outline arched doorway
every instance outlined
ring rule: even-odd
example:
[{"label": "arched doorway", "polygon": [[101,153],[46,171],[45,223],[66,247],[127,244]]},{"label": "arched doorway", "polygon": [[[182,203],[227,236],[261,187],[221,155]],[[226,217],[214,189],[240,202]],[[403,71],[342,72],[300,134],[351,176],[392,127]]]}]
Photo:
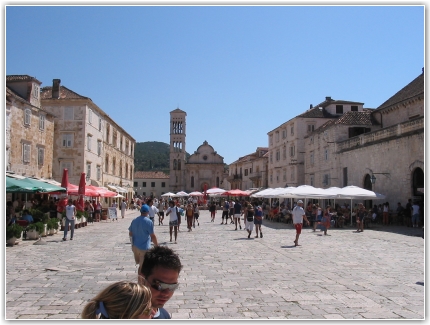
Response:
[{"label": "arched doorway", "polygon": [[[366,174],[364,178],[363,188],[367,190],[373,191],[372,186],[371,180],[371,176],[368,174]],[[372,208],[373,202],[372,200],[364,200],[364,202],[363,202],[366,209],[368,209]]]},{"label": "arched doorway", "polygon": [[422,169],[418,167],[413,171],[412,178],[412,182],[413,196],[419,196],[423,198],[424,194],[424,173]]},{"label": "arched doorway", "polygon": [[416,168],[415,168],[412,174],[412,186],[413,202],[417,202],[420,207],[420,218],[422,225],[424,221],[424,174],[423,170],[419,167],[418,167]]}]

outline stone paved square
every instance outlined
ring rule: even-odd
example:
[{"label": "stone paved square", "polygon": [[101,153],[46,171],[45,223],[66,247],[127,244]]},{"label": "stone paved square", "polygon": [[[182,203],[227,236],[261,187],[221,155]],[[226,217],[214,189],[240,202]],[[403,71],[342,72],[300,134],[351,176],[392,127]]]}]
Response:
[{"label": "stone paved square", "polygon": [[[424,319],[424,242],[423,229],[375,225],[361,233],[354,233],[355,228],[329,229],[330,236],[322,236],[319,231],[313,233],[309,226],[303,229],[299,242],[302,246],[294,247],[295,230],[292,226],[263,220],[263,238],[248,238],[245,230],[234,230],[234,225],[220,225],[221,211],[217,212],[215,223],[210,223],[209,211],[201,211],[200,225],[188,233],[185,223],[181,225],[177,245],[169,243],[168,225],[154,226],[160,245],[167,245],[177,251],[184,266],[180,276],[180,287],[165,306],[174,319],[406,319]],[[110,283],[124,279],[135,280],[137,276],[127,230],[131,220],[139,213],[128,210],[125,218],[115,222],[103,221],[75,230],[74,240],[62,242],[62,232],[43,238],[45,245],[36,245],[34,241],[22,241],[13,247],[6,247],[6,319],[77,319],[86,302]]]}]

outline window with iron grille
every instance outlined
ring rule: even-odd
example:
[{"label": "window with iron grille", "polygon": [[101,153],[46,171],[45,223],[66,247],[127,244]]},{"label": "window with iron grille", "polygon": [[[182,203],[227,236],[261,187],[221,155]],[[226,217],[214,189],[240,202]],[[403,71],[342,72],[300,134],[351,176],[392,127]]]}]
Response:
[{"label": "window with iron grille", "polygon": [[25,109],[24,114],[24,124],[26,125],[30,125],[31,121],[31,110],[29,109]]},{"label": "window with iron grille", "polygon": [[87,167],[86,165],[87,169],[86,167],[87,171],[86,175],[89,179],[91,176],[91,163],[87,163]]},{"label": "window with iron grille", "polygon": [[39,128],[40,130],[44,130],[45,128],[45,115],[39,115]]},{"label": "window with iron grille", "polygon": [[65,147],[73,147],[73,134],[69,133],[64,133],[62,136],[62,146]]},{"label": "window with iron grille", "polygon": [[44,152],[45,152],[44,148],[38,148],[38,166],[43,166],[44,164]]},{"label": "window with iron grille", "polygon": [[90,151],[91,151],[91,143],[92,137],[89,133],[87,136],[87,150]]},{"label": "window with iron grille", "polygon": [[31,145],[29,144],[24,143],[22,148],[23,152],[23,162],[25,163],[29,163],[30,161]]}]

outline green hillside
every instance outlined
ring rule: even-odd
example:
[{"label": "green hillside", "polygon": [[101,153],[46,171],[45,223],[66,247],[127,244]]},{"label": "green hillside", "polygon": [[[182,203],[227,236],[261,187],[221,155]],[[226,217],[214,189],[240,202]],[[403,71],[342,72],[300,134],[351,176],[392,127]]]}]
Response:
[{"label": "green hillside", "polygon": [[[137,142],[135,148],[134,161],[135,167],[135,171],[162,171],[169,175],[169,144],[161,142],[153,141],[147,142]],[[188,159],[190,155],[186,152],[186,158]]]}]

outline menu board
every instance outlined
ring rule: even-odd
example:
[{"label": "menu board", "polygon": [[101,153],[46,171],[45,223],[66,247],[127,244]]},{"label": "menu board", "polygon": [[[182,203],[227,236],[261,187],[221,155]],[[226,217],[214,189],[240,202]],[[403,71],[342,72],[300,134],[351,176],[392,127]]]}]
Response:
[{"label": "menu board", "polygon": [[117,219],[117,209],[114,207],[109,207],[108,209],[108,213],[109,219]]}]

